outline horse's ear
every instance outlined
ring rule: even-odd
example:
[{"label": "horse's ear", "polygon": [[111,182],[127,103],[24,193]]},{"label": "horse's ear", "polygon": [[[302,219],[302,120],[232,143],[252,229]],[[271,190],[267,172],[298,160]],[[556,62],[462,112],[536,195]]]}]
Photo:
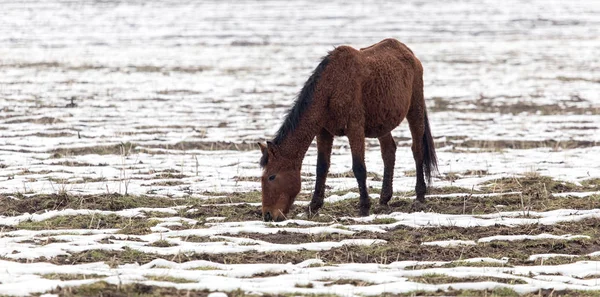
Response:
[{"label": "horse's ear", "polygon": [[259,142],[257,143],[261,150],[262,154],[262,156],[260,160],[260,165],[261,167],[265,167],[268,161],[268,146],[264,144]]},{"label": "horse's ear", "polygon": [[257,143],[257,144],[260,148],[263,155],[265,155],[267,152],[267,145],[264,144],[260,142]]},{"label": "horse's ear", "polygon": [[275,146],[271,141],[267,141],[267,150],[271,155],[275,155]]}]

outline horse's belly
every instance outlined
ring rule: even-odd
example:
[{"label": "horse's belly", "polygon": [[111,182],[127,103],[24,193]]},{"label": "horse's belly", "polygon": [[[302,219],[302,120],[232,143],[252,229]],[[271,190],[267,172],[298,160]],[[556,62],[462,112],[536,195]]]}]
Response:
[{"label": "horse's belly", "polygon": [[408,109],[408,104],[402,104],[409,101],[397,98],[390,100],[374,100],[368,104],[365,104],[365,136],[371,138],[375,138],[383,136],[391,131],[399,125],[406,116]]}]

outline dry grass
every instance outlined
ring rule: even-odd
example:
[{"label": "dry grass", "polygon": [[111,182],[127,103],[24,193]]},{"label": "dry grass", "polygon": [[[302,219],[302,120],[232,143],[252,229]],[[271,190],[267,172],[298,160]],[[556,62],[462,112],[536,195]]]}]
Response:
[{"label": "dry grass", "polygon": [[510,278],[488,277],[454,277],[443,274],[437,274],[424,274],[420,276],[416,277],[409,277],[408,280],[414,282],[429,284],[445,284],[463,282],[495,282],[509,284],[513,285],[516,284],[527,284],[527,282],[517,278]]},{"label": "dry grass", "polygon": [[[552,104],[537,104],[530,101],[518,100],[504,101],[495,99],[498,97],[489,97],[482,95],[476,101],[477,108],[468,110],[469,112],[484,113],[496,113],[517,115],[522,113],[548,115],[575,114],[600,114],[600,109],[596,108],[583,107],[575,105],[565,105],[560,103]],[[434,104],[428,107],[432,112],[451,111],[459,110],[458,105],[462,105],[451,98],[433,97]],[[497,96],[500,97],[511,97],[509,96]]]},{"label": "dry grass", "polygon": [[[41,258],[33,261],[49,261],[58,264],[71,264],[103,261],[113,266],[129,263],[145,264],[156,258],[162,258],[177,262],[185,262],[193,260],[205,260],[227,264],[258,263],[298,263],[307,259],[318,258],[329,264],[348,263],[373,263],[388,264],[394,261],[404,260],[427,261],[458,261],[469,258],[482,257],[500,258],[509,256],[510,260],[507,265],[539,265],[540,260],[534,262],[527,260],[531,254],[553,253],[579,255],[579,258],[553,258],[545,260],[544,265],[570,263],[581,260],[597,260],[585,256],[600,249],[600,219],[590,219],[577,222],[560,223],[555,225],[527,225],[516,228],[498,226],[465,228],[455,227],[409,228],[401,226],[386,233],[362,232],[350,236],[333,234],[311,237],[306,234],[285,233],[273,234],[242,234],[241,237],[247,236],[256,239],[278,243],[289,244],[322,240],[335,241],[348,238],[384,240],[388,243],[365,246],[345,246],[324,251],[311,251],[303,250],[292,252],[249,252],[229,254],[214,254],[190,253],[171,255],[161,255],[141,252],[128,248],[117,251],[95,250],[47,259]],[[483,237],[498,235],[534,235],[543,233],[562,234],[581,234],[590,236],[590,239],[556,240],[550,239],[485,242],[470,246],[443,247],[422,245],[423,242],[454,239],[467,240],[476,240]],[[448,267],[467,266],[489,266],[489,263],[454,262]],[[201,242],[224,241],[207,237],[197,237],[189,236],[185,241]],[[164,242],[153,246],[167,246],[171,244]]]}]

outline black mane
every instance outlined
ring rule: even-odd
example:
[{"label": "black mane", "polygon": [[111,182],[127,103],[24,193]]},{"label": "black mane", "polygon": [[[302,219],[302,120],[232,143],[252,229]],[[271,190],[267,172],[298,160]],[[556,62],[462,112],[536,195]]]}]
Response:
[{"label": "black mane", "polygon": [[273,140],[273,144],[279,145],[285,138],[288,134],[296,129],[300,121],[300,118],[312,102],[317,83],[319,81],[320,77],[329,61],[329,56],[325,56],[306,82],[294,103],[293,107],[289,110],[285,119],[282,125],[277,132]]}]

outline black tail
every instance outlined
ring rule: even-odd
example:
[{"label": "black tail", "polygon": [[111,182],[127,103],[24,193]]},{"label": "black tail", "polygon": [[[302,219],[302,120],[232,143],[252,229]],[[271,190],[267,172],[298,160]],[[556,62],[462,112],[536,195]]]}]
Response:
[{"label": "black tail", "polygon": [[425,126],[423,137],[423,150],[424,154],[423,159],[423,164],[425,177],[427,178],[428,184],[431,184],[432,171],[434,174],[438,172],[437,163],[437,158],[435,150],[435,147],[431,133],[426,109],[424,107],[424,128]]}]

